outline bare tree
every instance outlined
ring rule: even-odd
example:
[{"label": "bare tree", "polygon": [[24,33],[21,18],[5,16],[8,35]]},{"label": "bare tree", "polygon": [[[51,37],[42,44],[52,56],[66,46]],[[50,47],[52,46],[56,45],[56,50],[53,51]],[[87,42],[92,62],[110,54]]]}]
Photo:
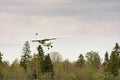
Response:
[{"label": "bare tree", "polygon": [[58,53],[60,52],[53,51],[55,52],[51,52],[50,55],[52,62],[54,63],[62,61],[62,56]]}]

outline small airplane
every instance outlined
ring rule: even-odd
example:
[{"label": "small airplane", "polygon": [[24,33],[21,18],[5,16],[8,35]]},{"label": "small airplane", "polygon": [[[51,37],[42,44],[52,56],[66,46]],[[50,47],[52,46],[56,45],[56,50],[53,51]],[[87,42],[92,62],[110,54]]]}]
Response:
[{"label": "small airplane", "polygon": [[[54,46],[51,44],[54,44],[50,41],[54,40],[65,37],[69,36],[70,35],[65,35],[63,36],[57,37],[44,39],[35,39],[31,41],[33,42],[37,42],[44,46],[48,47],[48,49],[52,48]],[[38,37],[38,33],[36,33],[37,38]]]}]

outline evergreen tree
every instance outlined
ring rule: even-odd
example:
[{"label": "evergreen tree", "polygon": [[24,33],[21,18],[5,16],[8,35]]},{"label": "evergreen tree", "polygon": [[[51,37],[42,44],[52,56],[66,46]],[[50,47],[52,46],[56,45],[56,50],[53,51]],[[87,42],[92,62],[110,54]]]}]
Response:
[{"label": "evergreen tree", "polygon": [[38,52],[38,56],[40,64],[41,71],[44,75],[44,53],[43,49],[41,45],[40,44],[37,48]]},{"label": "evergreen tree", "polygon": [[113,47],[113,51],[117,54],[115,55],[119,55],[117,56],[119,63],[119,69],[120,67],[120,47],[118,43],[116,43],[114,49]]},{"label": "evergreen tree", "polygon": [[3,79],[3,72],[2,74],[3,70],[3,66],[2,57],[3,56],[1,52],[0,53],[0,80]]},{"label": "evergreen tree", "polygon": [[43,49],[41,45],[40,44],[37,48],[38,52],[38,54],[41,60],[44,60],[44,53]]},{"label": "evergreen tree", "polygon": [[38,80],[38,79],[40,75],[39,72],[40,74],[41,70],[40,59],[38,55],[39,54],[35,54],[34,52],[34,54],[29,65],[29,66],[31,69],[31,76],[29,77],[32,77],[34,79]]},{"label": "evergreen tree", "polygon": [[44,71],[47,73],[51,73],[51,79],[53,76],[53,72],[54,74],[53,69],[53,65],[50,57],[49,54],[45,56],[44,65]]},{"label": "evergreen tree", "polygon": [[2,63],[2,56],[3,56],[1,52],[0,53],[0,63]]},{"label": "evergreen tree", "polygon": [[118,55],[116,55],[116,54],[113,50],[110,57],[110,69],[111,73],[115,76],[117,76],[119,72],[119,66]]},{"label": "evergreen tree", "polygon": [[44,64],[45,72],[52,72],[53,70],[53,65],[51,60],[49,54],[45,56]]},{"label": "evergreen tree", "polygon": [[113,47],[113,51],[115,51],[119,53],[120,53],[120,47],[118,43],[116,43],[114,49]]},{"label": "evergreen tree", "polygon": [[76,66],[82,68],[85,63],[84,57],[81,53],[76,63]]},{"label": "evergreen tree", "polygon": [[23,52],[21,53],[23,53],[21,57],[20,65],[26,70],[27,68],[27,66],[29,62],[31,57],[30,52],[31,54],[29,42],[27,41],[26,41],[23,48]]},{"label": "evergreen tree", "polygon": [[105,55],[104,64],[103,62],[104,70],[104,71],[106,75],[110,72],[109,71],[110,66],[109,68],[110,65],[108,52],[106,52]]},{"label": "evergreen tree", "polygon": [[120,48],[118,43],[116,43],[115,47],[114,47],[110,57],[110,69],[111,73],[115,76],[119,75],[120,63],[120,55],[119,57],[120,53]]}]

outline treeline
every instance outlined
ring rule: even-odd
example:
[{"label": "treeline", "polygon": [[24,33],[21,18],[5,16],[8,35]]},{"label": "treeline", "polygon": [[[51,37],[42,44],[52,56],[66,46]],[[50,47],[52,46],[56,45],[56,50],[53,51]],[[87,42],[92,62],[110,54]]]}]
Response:
[{"label": "treeline", "polygon": [[111,53],[106,52],[105,55],[103,62],[101,62],[101,59],[98,52],[94,51],[87,52],[84,57],[81,53],[76,61],[72,62],[71,62],[68,60],[62,60],[62,56],[57,52],[52,52],[46,55],[40,44],[37,48],[37,50],[38,52],[33,55],[31,55],[30,46],[28,42],[25,42],[24,46],[23,47],[21,59],[19,60],[16,59],[11,65],[7,62],[2,60],[2,53],[0,53],[0,80],[120,80],[120,47],[118,43],[117,42],[111,51]]}]

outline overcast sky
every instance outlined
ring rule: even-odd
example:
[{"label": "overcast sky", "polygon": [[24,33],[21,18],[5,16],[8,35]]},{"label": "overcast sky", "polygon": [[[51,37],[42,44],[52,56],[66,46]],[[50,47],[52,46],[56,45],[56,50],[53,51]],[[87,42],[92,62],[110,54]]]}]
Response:
[{"label": "overcast sky", "polygon": [[[15,60],[16,58],[20,58],[24,42],[18,42],[21,40],[34,39],[35,37],[35,33],[38,32],[40,38],[47,38],[57,36],[67,35],[71,35],[72,36],[60,39],[59,39],[54,42],[53,49],[49,50],[47,50],[44,46],[45,54],[46,54],[53,51],[57,51],[61,54],[64,59],[68,59],[72,61],[77,60],[78,57],[80,53],[87,54],[85,53],[93,50],[99,52],[100,56],[103,58],[104,55],[107,50],[110,54],[110,52],[113,48],[116,42],[120,43],[120,0],[43,0],[0,0],[0,50],[3,54],[4,58],[4,60],[8,60],[11,62]],[[32,54],[34,53],[38,44],[34,43],[30,43],[31,47]]]}]

